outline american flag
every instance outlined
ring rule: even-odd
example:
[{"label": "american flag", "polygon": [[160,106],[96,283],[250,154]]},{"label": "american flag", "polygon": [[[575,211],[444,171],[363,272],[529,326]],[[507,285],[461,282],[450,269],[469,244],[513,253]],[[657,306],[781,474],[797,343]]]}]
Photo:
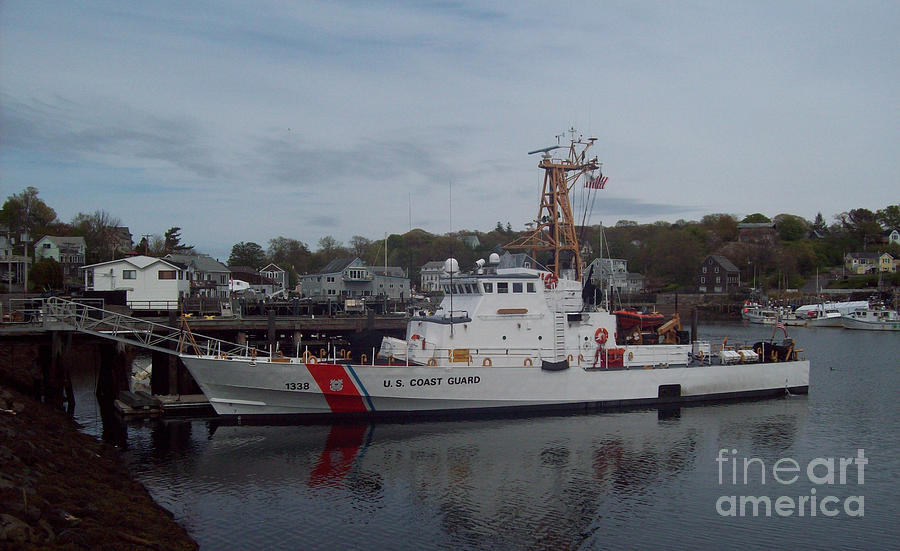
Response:
[{"label": "american flag", "polygon": [[785,330],[785,326],[783,322],[779,319],[776,324],[776,328],[779,329]]},{"label": "american flag", "polygon": [[602,172],[600,175],[593,179],[585,183],[585,188],[600,189],[604,189],[608,179],[608,177],[602,175]]}]

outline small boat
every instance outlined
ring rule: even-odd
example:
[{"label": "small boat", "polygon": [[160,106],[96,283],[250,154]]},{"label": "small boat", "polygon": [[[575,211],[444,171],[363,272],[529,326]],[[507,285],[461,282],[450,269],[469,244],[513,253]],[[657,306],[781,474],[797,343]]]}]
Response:
[{"label": "small boat", "polygon": [[665,322],[665,316],[657,312],[642,312],[634,310],[619,310],[612,313],[616,316],[618,326],[622,329],[629,330],[635,327],[642,329],[654,329]]},{"label": "small boat", "polygon": [[775,310],[770,308],[766,308],[759,305],[750,304],[749,306],[746,303],[741,313],[742,319],[751,323],[759,324],[774,325],[778,316],[778,312]]},{"label": "small boat", "polygon": [[792,312],[782,307],[765,307],[753,304],[745,304],[742,310],[742,319],[751,323],[770,325],[774,325],[779,322],[787,326],[807,326],[807,318],[799,318]]},{"label": "small boat", "polygon": [[897,311],[886,308],[881,305],[868,305],[864,308],[858,308],[854,310],[849,314],[841,317],[841,322],[843,327],[849,329],[886,331],[900,331],[900,315]]},{"label": "small boat", "polygon": [[[384,338],[381,355],[391,365],[378,365],[373,357],[268,357],[262,351],[236,356],[213,350],[180,357],[220,416],[264,419],[268,416],[299,416],[330,421],[335,418],[460,413],[484,414],[492,412],[577,410],[769,396],[808,392],[810,364],[787,337],[780,342],[760,341],[742,346],[698,340],[682,329],[677,316],[662,324],[660,316],[621,311],[621,315],[587,300],[582,264],[568,193],[578,179],[600,168],[599,162],[585,153],[595,140],[572,139],[570,146],[552,146],[531,153],[543,153],[539,166],[545,173],[537,226],[508,245],[506,249],[528,251],[547,266],[501,267],[496,252],[463,274],[454,258],[443,263],[448,276],[439,280],[445,295],[437,312],[410,318],[405,339]],[[628,341],[619,331],[624,321],[641,339]],[[566,156],[554,156],[553,149],[569,150]]]}]

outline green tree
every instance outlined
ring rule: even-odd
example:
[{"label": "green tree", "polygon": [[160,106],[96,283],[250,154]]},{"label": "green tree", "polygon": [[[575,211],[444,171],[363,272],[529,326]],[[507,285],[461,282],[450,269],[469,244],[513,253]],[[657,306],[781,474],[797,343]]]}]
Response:
[{"label": "green tree", "polygon": [[796,241],[805,237],[807,233],[807,222],[800,217],[788,214],[782,214],[775,217],[776,229],[780,239],[784,241]]},{"label": "green tree", "polygon": [[193,246],[187,245],[181,243],[181,227],[172,227],[164,233],[164,239],[165,254],[173,253],[180,254],[191,254],[194,248]]},{"label": "green tree", "polygon": [[754,213],[745,217],[740,223],[768,223],[772,220],[760,213]]},{"label": "green tree", "polygon": [[701,224],[715,235],[720,242],[727,242],[736,240],[738,236],[738,232],[737,221],[735,217],[729,214],[718,213],[704,216],[701,220]]},{"label": "green tree", "polygon": [[120,219],[103,210],[97,210],[91,214],[80,213],[74,217],[71,223],[74,233],[84,237],[87,251],[88,263],[95,263],[114,259],[119,245],[119,232],[118,227],[122,225]]},{"label": "green tree", "polygon": [[312,254],[305,243],[298,240],[281,236],[269,240],[269,246],[267,252],[270,261],[289,271],[290,277],[290,282],[292,286],[296,284],[299,274],[308,272],[312,259]]},{"label": "green tree", "polygon": [[821,212],[818,212],[814,220],[812,225],[812,229],[821,235],[825,234],[827,230],[827,227],[823,216]]},{"label": "green tree", "polygon": [[51,258],[47,258],[39,261],[34,264],[29,271],[29,283],[32,288],[40,290],[59,289],[63,287],[63,273],[61,265]]},{"label": "green tree", "polygon": [[27,233],[32,240],[37,240],[56,219],[56,212],[39,198],[37,189],[30,186],[21,192],[8,197],[0,210],[0,222],[8,227],[12,234],[18,238],[22,233]]},{"label": "green tree", "polygon": [[250,266],[257,270],[263,266],[266,262],[265,254],[261,246],[254,242],[241,242],[236,244],[232,247],[231,254],[228,260],[229,266]]},{"label": "green tree", "polygon": [[891,205],[883,209],[877,211],[876,215],[876,219],[885,229],[895,229],[900,231],[900,205]]},{"label": "green tree", "polygon": [[323,267],[336,258],[351,256],[351,251],[344,247],[343,244],[331,235],[327,235],[319,239],[318,244],[318,249],[315,254],[316,264],[318,268]]},{"label": "green tree", "polygon": [[883,231],[877,220],[874,212],[864,208],[858,208],[838,215],[842,225],[854,240],[856,245],[866,249],[870,244],[879,243]]}]

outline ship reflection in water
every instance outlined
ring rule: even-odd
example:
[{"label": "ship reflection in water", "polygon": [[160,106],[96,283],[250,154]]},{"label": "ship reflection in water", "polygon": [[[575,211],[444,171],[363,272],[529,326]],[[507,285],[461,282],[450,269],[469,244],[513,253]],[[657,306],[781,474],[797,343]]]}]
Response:
[{"label": "ship reflection in water", "polygon": [[[807,397],[686,409],[673,412],[645,410],[606,414],[442,422],[317,426],[229,426],[207,421],[185,421],[129,428],[129,456],[136,475],[206,549],[283,548],[328,549],[387,547],[394,549],[451,548],[497,549],[518,548],[601,548],[616,540],[678,544],[696,524],[715,522],[716,471],[713,459],[721,442],[780,454],[790,445],[807,414]],[[645,524],[634,521],[656,510],[661,514],[680,516],[681,533],[647,533]]]}]

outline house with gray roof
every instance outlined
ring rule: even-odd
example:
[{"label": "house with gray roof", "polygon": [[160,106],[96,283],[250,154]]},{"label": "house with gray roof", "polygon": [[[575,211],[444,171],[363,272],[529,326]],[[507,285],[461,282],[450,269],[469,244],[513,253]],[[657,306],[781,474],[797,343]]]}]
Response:
[{"label": "house with gray roof", "polygon": [[410,282],[402,268],[392,267],[369,267],[358,257],[346,257],[333,260],[317,273],[301,275],[301,285],[304,296],[310,297],[359,298],[373,296],[385,296],[392,299],[401,299],[410,297]]},{"label": "house with gray roof", "polygon": [[186,266],[186,275],[190,283],[190,294],[196,296],[216,297],[223,298],[228,297],[229,283],[231,272],[227,266],[207,255],[200,254],[196,255],[170,253],[163,258]]},{"label": "house with gray roof", "polygon": [[698,288],[699,293],[728,293],[740,289],[740,271],[730,260],[721,255],[709,255],[702,262],[697,274]]}]

